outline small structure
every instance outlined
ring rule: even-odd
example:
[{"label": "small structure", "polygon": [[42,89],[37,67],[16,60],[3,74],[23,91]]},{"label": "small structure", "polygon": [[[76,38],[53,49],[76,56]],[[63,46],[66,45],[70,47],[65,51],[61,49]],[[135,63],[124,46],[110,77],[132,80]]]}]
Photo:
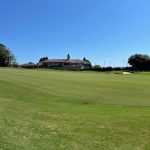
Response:
[{"label": "small structure", "polygon": [[37,68],[37,64],[31,63],[27,63],[29,64],[25,64],[21,65],[22,68],[33,69],[33,68]]}]

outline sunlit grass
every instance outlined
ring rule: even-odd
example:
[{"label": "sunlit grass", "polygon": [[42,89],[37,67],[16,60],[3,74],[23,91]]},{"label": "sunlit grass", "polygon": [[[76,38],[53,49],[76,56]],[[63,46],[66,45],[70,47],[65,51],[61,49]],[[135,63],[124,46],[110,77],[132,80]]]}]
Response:
[{"label": "sunlit grass", "polygon": [[83,149],[87,150],[96,149],[124,149],[133,149],[138,150],[149,149],[150,145],[150,77],[150,73],[141,73],[129,75],[113,74],[109,73],[87,72],[56,71],[44,70],[30,70],[20,69],[0,68],[0,149],[33,149],[38,150],[45,149],[68,149],[72,150]]}]

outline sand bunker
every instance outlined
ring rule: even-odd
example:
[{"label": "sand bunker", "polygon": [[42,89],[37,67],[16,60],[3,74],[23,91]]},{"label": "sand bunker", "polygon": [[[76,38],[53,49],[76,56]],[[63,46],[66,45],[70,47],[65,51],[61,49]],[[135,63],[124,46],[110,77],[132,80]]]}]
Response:
[{"label": "sand bunker", "polygon": [[123,75],[129,75],[133,73],[130,72],[123,72]]}]

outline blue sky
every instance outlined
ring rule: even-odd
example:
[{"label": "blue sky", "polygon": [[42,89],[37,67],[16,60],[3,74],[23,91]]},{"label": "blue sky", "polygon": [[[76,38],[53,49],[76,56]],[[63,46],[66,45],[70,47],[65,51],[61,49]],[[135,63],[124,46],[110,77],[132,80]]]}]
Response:
[{"label": "blue sky", "polygon": [[18,63],[23,63],[31,61],[36,63],[42,56],[47,56],[50,58],[65,58],[68,53],[71,55],[71,58],[78,58],[82,59],[84,56],[92,61],[93,65],[96,64],[104,65],[104,60],[106,66],[110,64],[113,66],[120,66],[123,64],[123,60],[126,61],[130,55],[137,53],[147,54],[150,55],[150,0],[0,0],[1,9],[0,10],[0,43],[2,43],[9,47],[15,55]]}]

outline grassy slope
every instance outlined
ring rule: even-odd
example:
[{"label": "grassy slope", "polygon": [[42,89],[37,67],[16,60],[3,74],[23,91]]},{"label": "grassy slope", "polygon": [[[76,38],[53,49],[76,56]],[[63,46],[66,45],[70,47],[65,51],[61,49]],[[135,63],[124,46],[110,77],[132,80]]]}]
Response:
[{"label": "grassy slope", "polygon": [[49,71],[0,68],[0,149],[63,149],[86,149],[113,149],[129,149],[141,150],[150,148],[150,78],[150,74],[119,75],[102,73],[82,72]]}]

